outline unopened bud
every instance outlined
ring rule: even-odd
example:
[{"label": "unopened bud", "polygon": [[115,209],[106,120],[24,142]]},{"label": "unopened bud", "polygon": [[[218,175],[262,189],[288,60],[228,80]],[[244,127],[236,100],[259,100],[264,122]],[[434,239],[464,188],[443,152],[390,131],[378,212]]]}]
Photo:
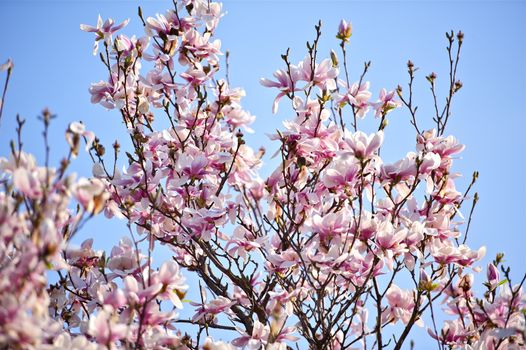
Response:
[{"label": "unopened bud", "polygon": [[95,149],[97,156],[102,157],[105,153],[105,147],[101,144],[97,143],[94,147],[95,147]]},{"label": "unopened bud", "polygon": [[437,286],[437,285],[433,283],[433,282],[425,270],[422,269],[420,273],[419,288],[420,290],[430,292],[434,290]]},{"label": "unopened bud", "polygon": [[339,62],[338,61],[337,55],[336,54],[334,50],[331,50],[330,55],[333,67],[335,68],[337,67]]},{"label": "unopened bud", "polygon": [[463,85],[461,81],[459,80],[457,80],[454,85],[454,92],[456,92],[461,89]]},{"label": "unopened bud", "polygon": [[499,282],[500,276],[499,272],[496,266],[495,265],[490,263],[488,266],[487,271],[487,278],[489,283],[490,281],[490,284],[494,284]]},{"label": "unopened bud", "polygon": [[434,84],[434,80],[435,81],[437,76],[436,73],[433,72],[427,76],[426,77],[427,80],[432,84]]},{"label": "unopened bud", "polygon": [[345,42],[349,42],[349,40],[352,35],[352,24],[349,22],[348,24],[345,20],[341,20],[340,24],[339,25],[338,32],[336,38],[337,38]]},{"label": "unopened bud", "polygon": [[464,33],[461,31],[460,30],[457,34],[457,38],[460,44],[461,43],[462,43],[464,37]]}]

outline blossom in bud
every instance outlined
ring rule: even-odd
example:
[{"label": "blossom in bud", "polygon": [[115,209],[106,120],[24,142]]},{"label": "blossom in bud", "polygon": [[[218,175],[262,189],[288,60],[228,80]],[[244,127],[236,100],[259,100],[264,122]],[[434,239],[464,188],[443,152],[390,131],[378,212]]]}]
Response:
[{"label": "blossom in bud", "polygon": [[349,40],[352,35],[352,26],[351,22],[347,23],[346,21],[342,19],[339,25],[338,30],[336,37],[337,38],[345,42],[349,42]]},{"label": "blossom in bud", "polygon": [[494,264],[490,263],[488,266],[487,271],[487,279],[491,287],[494,288],[498,285],[500,278],[500,274],[497,268]]},{"label": "blossom in bud", "polygon": [[339,64],[337,55],[335,51],[333,50],[331,50],[330,55],[330,59],[331,57],[332,64],[334,68],[338,67]]},{"label": "blossom in bud", "polygon": [[422,269],[420,273],[419,288],[421,290],[425,291],[430,292],[437,288],[438,284],[433,283],[433,281],[424,269]]}]

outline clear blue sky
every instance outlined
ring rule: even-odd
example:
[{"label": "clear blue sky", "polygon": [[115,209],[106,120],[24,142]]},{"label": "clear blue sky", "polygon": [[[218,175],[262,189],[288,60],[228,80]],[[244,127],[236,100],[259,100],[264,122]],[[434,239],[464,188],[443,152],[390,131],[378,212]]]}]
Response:
[{"label": "clear blue sky", "polygon": [[[270,77],[274,70],[283,66],[280,56],[289,46],[296,63],[305,55],[305,41],[313,39],[313,26],[320,18],[324,24],[320,55],[327,55],[331,48],[338,49],[334,34],[341,18],[352,21],[354,29],[350,51],[350,74],[356,80],[366,59],[373,62],[368,78],[375,96],[382,86],[390,89],[406,83],[406,61],[410,58],[420,70],[416,85],[420,119],[424,126],[431,127],[432,101],[424,76],[433,71],[437,72],[439,81],[448,75],[444,31],[461,29],[466,35],[458,74],[464,85],[454,104],[449,131],[467,146],[460,160],[456,161],[454,168],[466,176],[458,185],[461,190],[469,183],[473,169],[481,173],[476,188],[480,197],[470,235],[471,246],[487,245],[487,261],[503,250],[517,277],[526,270],[526,187],[525,183],[526,157],[526,1],[224,1],[225,15],[217,33],[222,42],[222,49],[231,51],[230,78],[233,85],[244,87],[247,93],[243,106],[258,117],[254,127],[256,133],[249,138],[252,146],[266,145],[271,155],[277,146],[270,146],[264,133],[272,133],[288,115],[283,107],[276,116],[271,114],[271,105],[276,92],[259,86],[259,77]],[[102,65],[91,53],[93,36],[79,30],[79,23],[94,24],[99,13],[105,18],[112,17],[119,22],[126,18],[132,19],[124,34],[142,34],[142,27],[136,15],[137,5],[141,3],[145,15],[153,15],[170,7],[171,1],[144,1],[88,0],[52,1],[0,0],[1,64],[9,57],[13,58],[15,66],[0,129],[0,155],[8,153],[8,140],[14,136],[14,118],[17,112],[28,119],[25,137],[26,149],[41,155],[41,128],[35,118],[43,107],[48,107],[59,116],[52,126],[52,145],[55,156],[64,152],[63,132],[70,121],[83,120],[108,146],[118,137],[125,146],[125,135],[118,114],[90,104],[89,84],[107,78]],[[410,126],[408,112],[393,112],[386,136],[386,146],[382,154],[390,161],[398,160],[414,148],[414,135]],[[82,235],[93,235],[98,243],[115,241],[127,232],[118,224],[99,221],[87,227]],[[74,165],[80,175],[89,176],[91,164],[85,154]]]}]

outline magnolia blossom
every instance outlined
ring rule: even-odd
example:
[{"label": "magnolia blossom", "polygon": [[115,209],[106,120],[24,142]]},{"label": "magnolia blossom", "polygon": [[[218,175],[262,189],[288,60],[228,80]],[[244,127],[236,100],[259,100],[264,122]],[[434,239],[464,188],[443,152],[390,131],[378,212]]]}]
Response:
[{"label": "magnolia blossom", "polygon": [[243,347],[249,350],[255,350],[259,349],[267,344],[270,332],[270,329],[268,325],[264,325],[260,322],[256,320],[254,324],[254,327],[251,335],[246,334],[232,341],[232,345]]},{"label": "magnolia blossom", "polygon": [[260,81],[261,85],[268,87],[274,87],[279,89],[280,93],[276,97],[274,101],[272,109],[272,113],[277,113],[278,109],[279,102],[282,97],[299,89],[295,89],[295,83],[299,78],[295,72],[293,76],[289,76],[288,72],[282,70],[278,70],[273,74],[277,81],[273,81],[265,78],[261,78]]},{"label": "magnolia blossom", "polygon": [[349,131],[345,136],[345,141],[349,147],[352,153],[356,158],[364,160],[371,158],[380,147],[383,142],[384,135],[382,131],[372,134],[368,136],[361,131],[358,131],[352,135]]},{"label": "magnolia blossom", "polygon": [[[260,174],[265,148],[255,151],[244,134],[255,117],[243,108],[244,89],[230,86],[221,69],[221,41],[214,35],[223,11],[220,3],[204,0],[177,0],[169,11],[149,18],[138,12],[145,32],[142,36],[113,35],[128,22],[116,26],[112,20],[80,28],[95,34],[95,52],[102,39],[107,53],[102,55],[106,79],[90,86],[91,101],[109,109],[119,109],[117,115],[127,132],[130,142],[115,142],[108,153],[81,122],[72,122],[65,133],[70,150],[57,167],[38,165],[35,157],[25,152],[14,142],[9,157],[0,160],[0,348],[41,349],[121,349],[285,350],[296,347],[323,349],[361,349],[367,347],[405,347],[413,328],[431,315],[434,321],[429,333],[444,349],[519,349],[525,346],[525,279],[514,285],[501,254],[487,267],[484,293],[478,293],[479,265],[486,248],[473,247],[465,240],[470,221],[462,215],[471,199],[460,185],[453,162],[465,146],[445,132],[447,118],[437,117],[435,130],[416,130],[416,148],[387,160],[382,149],[384,138],[392,135],[385,116],[400,105],[393,92],[381,88],[378,100],[372,101],[365,70],[359,82],[349,83],[346,46],[353,32],[350,22],[342,21],[336,34],[343,54],[322,58],[318,37],[307,45],[307,54],[301,62],[292,64],[288,53],[282,57],[286,66],[274,73],[274,80],[261,79],[261,85],[279,89],[272,105],[275,113],[282,98],[290,101],[289,117],[271,138],[276,168]],[[83,236],[86,223],[103,210],[108,218],[122,219],[125,225],[111,232],[126,236],[109,250],[101,249],[95,238]],[[92,178],[69,174],[70,162],[79,154],[82,137],[94,161]],[[365,134],[362,120],[372,107],[382,122]],[[449,53],[460,52],[461,32],[448,35]],[[455,83],[446,102],[448,108],[460,83]],[[449,318],[442,327],[437,321],[442,310]],[[11,75],[11,62],[0,67]],[[411,85],[415,67],[410,62]],[[395,94],[407,101],[400,88]]]},{"label": "magnolia blossom", "polygon": [[357,82],[349,86],[343,81],[339,79],[338,84],[346,91],[342,94],[336,93],[335,96],[336,101],[341,105],[350,104],[353,108],[358,118],[364,118],[370,107],[369,100],[373,94],[369,90],[370,82],[363,82],[360,84]]},{"label": "magnolia blossom", "polygon": [[106,190],[105,184],[99,179],[89,179],[91,180],[81,178],[73,190],[75,197],[84,208],[88,212],[96,214],[104,209],[106,200],[109,198],[109,194]]},{"label": "magnolia blossom", "polygon": [[[389,304],[389,308],[384,311],[381,318],[385,321],[396,322],[400,320],[405,324],[407,324],[411,317],[412,311],[415,306],[415,296],[413,291],[400,289],[399,287],[393,284],[387,291],[386,296]],[[416,324],[423,327],[423,322],[420,318]]]},{"label": "magnolia blossom", "polygon": [[380,92],[378,101],[372,104],[375,110],[375,117],[381,117],[392,111],[392,110],[401,106],[401,103],[396,100],[395,90],[387,92],[387,89],[382,89]]},{"label": "magnolia blossom", "polygon": [[206,304],[190,303],[195,306],[201,306],[196,310],[196,314],[191,319],[196,322],[211,323],[216,323],[216,315],[223,313],[228,311],[231,306],[236,303],[224,297],[220,297],[213,300]]},{"label": "magnolia blossom", "polygon": [[98,45],[100,40],[104,41],[106,45],[110,45],[112,38],[112,34],[121,29],[127,25],[130,19],[127,19],[118,25],[114,25],[114,21],[111,17],[104,22],[99,14],[96,27],[84,24],[80,24],[80,29],[87,32],[92,32],[96,34],[96,37],[93,49],[93,55],[96,55],[98,51]]}]

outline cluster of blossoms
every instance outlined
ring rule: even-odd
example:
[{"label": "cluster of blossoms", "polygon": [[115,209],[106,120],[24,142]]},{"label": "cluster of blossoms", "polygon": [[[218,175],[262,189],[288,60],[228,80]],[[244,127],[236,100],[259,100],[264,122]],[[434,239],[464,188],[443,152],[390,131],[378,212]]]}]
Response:
[{"label": "cluster of blossoms", "polygon": [[[76,349],[287,350],[295,347],[332,350],[403,347],[413,326],[426,326],[440,349],[520,349],[526,347],[523,282],[513,286],[500,256],[488,267],[485,298],[478,299],[473,291],[475,267],[486,251],[466,246],[467,229],[463,232],[461,209],[469,200],[471,186],[463,193],[456,189],[452,162],[464,148],[453,136],[444,136],[453,95],[462,87],[455,77],[463,35],[448,34],[449,54],[459,45],[452,67],[449,96],[441,114],[436,103],[435,129],[419,130],[411,93],[415,69],[409,61],[410,95],[404,95],[401,87],[391,91],[382,89],[375,100],[365,79],[369,63],[355,83],[350,81],[346,64],[346,48],[352,34],[351,25],[343,20],[338,29],[343,69],[334,50],[325,60],[317,57],[322,24],[316,25],[316,36],[304,60],[292,65],[287,54],[282,56],[286,67],[273,73],[276,80],[261,79],[261,85],[280,90],[271,109],[276,113],[282,100],[289,99],[291,119],[272,137],[279,146],[277,167],[266,180],[258,176],[263,150],[256,152],[245,144],[244,133],[255,118],[240,105],[244,91],[217,77],[222,53],[220,41],[213,36],[223,11],[220,4],[203,0],[183,0],[166,13],[146,18],[138,11],[145,30],[143,38],[116,33],[128,24],[99,19],[96,27],[81,25],[81,29],[95,34],[94,54],[99,53],[109,78],[90,86],[91,101],[120,113],[134,150],[127,153],[127,164],[121,172],[115,166],[121,145],[114,143],[114,169],[107,166],[104,146],[80,123],[72,123],[65,134],[71,151],[57,170],[37,166],[33,157],[14,147],[10,160],[0,159],[2,189],[0,199],[0,347],[27,349]],[[87,219],[100,212],[127,221],[130,233],[109,252],[94,250],[92,238],[75,247],[70,241]],[[416,148],[394,163],[385,163],[380,156],[390,112],[404,105],[409,110],[416,133]],[[76,180],[65,173],[71,159],[78,155],[83,138],[94,161],[93,178]],[[446,312],[456,317],[441,328],[435,322],[433,303],[442,297]],[[157,245],[166,245],[174,257],[154,269],[153,254]],[[369,134],[359,130],[358,123],[374,111],[379,127]],[[191,293],[182,272],[199,279],[200,293]],[[187,319],[177,314],[183,306],[195,312]],[[50,269],[58,275],[52,283],[46,279]],[[46,129],[51,116],[46,110],[42,115]],[[434,94],[436,75],[427,76]]]}]

